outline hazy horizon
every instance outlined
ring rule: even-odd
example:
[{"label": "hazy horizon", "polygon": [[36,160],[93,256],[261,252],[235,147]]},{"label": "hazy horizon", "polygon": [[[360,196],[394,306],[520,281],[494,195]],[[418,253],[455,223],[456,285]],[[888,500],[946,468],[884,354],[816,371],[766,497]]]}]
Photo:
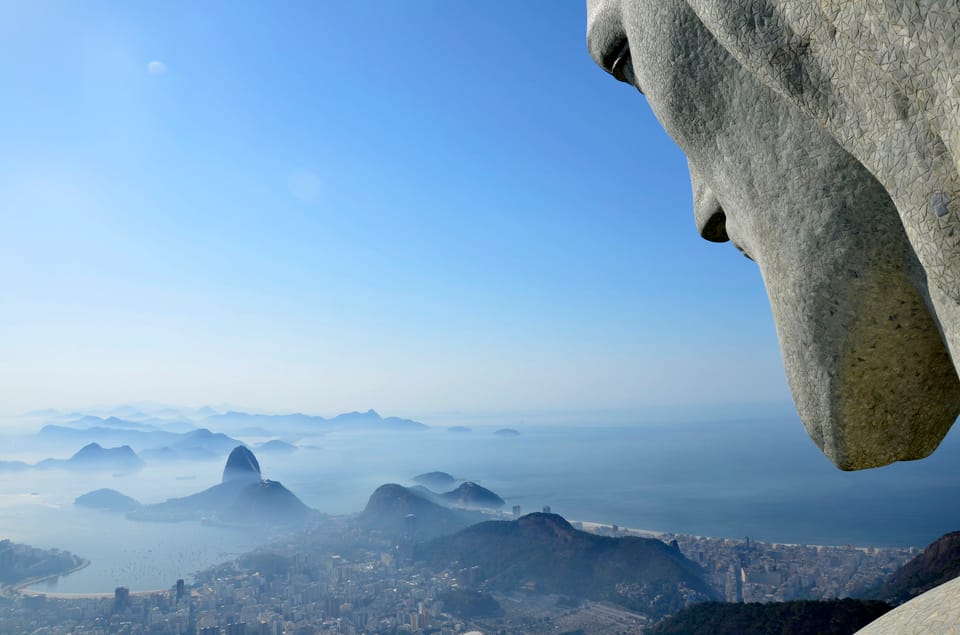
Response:
[{"label": "hazy horizon", "polygon": [[374,411],[383,416],[393,416],[421,421],[429,425],[443,426],[445,421],[471,420],[480,425],[498,426],[512,421],[517,424],[584,425],[590,420],[599,417],[610,423],[631,423],[675,421],[680,422],[697,422],[739,419],[754,419],[772,415],[789,415],[795,411],[792,401],[709,403],[650,404],[645,406],[568,409],[536,409],[514,410],[478,409],[428,410],[411,412],[389,410],[374,404],[362,404],[340,409],[299,410],[291,408],[258,408],[236,403],[219,403],[199,402],[192,404],[163,403],[147,400],[107,404],[76,404],[57,406],[44,406],[8,413],[0,411],[0,420],[24,422],[28,425],[43,424],[50,416],[89,415],[124,418],[123,413],[126,409],[134,409],[146,415],[160,411],[190,413],[209,408],[219,413],[241,412],[259,415],[279,415],[300,414],[330,418],[346,413]]}]

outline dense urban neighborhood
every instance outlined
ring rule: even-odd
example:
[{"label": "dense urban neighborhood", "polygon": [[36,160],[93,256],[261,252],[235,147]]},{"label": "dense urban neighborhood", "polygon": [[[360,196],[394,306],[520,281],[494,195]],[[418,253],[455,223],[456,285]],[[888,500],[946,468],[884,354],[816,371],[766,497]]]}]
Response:
[{"label": "dense urban neighborhood", "polygon": [[[628,608],[629,584],[617,586],[625,601],[601,601],[539,589],[534,579],[509,590],[501,589],[477,567],[461,567],[458,560],[441,567],[419,560],[419,548],[410,535],[391,536],[381,531],[361,529],[353,517],[324,517],[307,530],[290,534],[266,548],[196,574],[189,584],[172,580],[169,590],[133,593],[120,586],[112,596],[64,597],[7,587],[0,603],[0,631],[46,634],[167,633],[209,635],[266,634],[375,634],[415,633],[450,635],[478,631],[485,633],[583,633],[608,634],[644,632],[659,616]],[[918,553],[918,549],[889,549],[840,546],[786,545],[749,541],[662,534],[663,541],[703,568],[704,574],[722,600],[733,602],[768,602],[798,599],[824,599],[854,596],[876,585]],[[573,523],[574,530],[586,529],[616,540],[629,538],[634,532],[616,526]],[[705,599],[681,584],[675,590],[682,606]],[[560,518],[549,514],[532,514],[525,518]],[[8,550],[11,565],[22,551]]]}]

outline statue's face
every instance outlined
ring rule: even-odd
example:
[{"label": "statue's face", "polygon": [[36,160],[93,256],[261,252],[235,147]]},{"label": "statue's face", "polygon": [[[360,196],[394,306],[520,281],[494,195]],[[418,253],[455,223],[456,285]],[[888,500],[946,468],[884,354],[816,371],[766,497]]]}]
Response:
[{"label": "statue's face", "polygon": [[787,374],[800,415],[811,437],[834,463],[844,469],[858,469],[924,457],[934,450],[960,411],[960,385],[925,296],[925,276],[905,236],[898,214],[882,186],[814,122],[771,92],[724,51],[685,3],[675,0],[601,0],[589,2],[588,48],[596,61],[617,78],[641,89],[661,124],[687,154],[694,191],[694,213],[700,233],[710,241],[729,241],[759,265],[771,302]]},{"label": "statue's face", "polygon": [[912,246],[926,272],[932,301],[954,359],[960,360],[960,116],[960,49],[955,42],[960,28],[960,3],[953,1],[810,0],[685,0],[719,41],[746,68],[780,96],[815,119],[835,139],[878,178],[894,202]]}]

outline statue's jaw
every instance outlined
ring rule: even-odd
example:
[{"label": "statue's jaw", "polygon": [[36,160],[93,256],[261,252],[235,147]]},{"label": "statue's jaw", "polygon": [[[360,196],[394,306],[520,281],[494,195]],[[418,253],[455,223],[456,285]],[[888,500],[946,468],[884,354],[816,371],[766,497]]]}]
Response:
[{"label": "statue's jaw", "polygon": [[779,267],[763,273],[773,309],[787,375],[801,419],[812,439],[836,466],[844,470],[860,470],[931,455],[960,413],[960,380],[926,303],[901,272],[885,267],[861,268],[854,261],[841,269],[808,267],[806,271]]}]

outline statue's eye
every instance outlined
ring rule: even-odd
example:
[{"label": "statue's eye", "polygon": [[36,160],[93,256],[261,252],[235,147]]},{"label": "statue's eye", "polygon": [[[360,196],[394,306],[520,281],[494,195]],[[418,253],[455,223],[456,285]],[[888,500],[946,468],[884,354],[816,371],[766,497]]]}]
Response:
[{"label": "statue's eye", "polygon": [[631,52],[629,42],[624,38],[622,43],[613,49],[614,53],[611,57],[612,61],[607,66],[611,75],[612,75],[618,80],[633,85],[639,90],[634,72]]}]

